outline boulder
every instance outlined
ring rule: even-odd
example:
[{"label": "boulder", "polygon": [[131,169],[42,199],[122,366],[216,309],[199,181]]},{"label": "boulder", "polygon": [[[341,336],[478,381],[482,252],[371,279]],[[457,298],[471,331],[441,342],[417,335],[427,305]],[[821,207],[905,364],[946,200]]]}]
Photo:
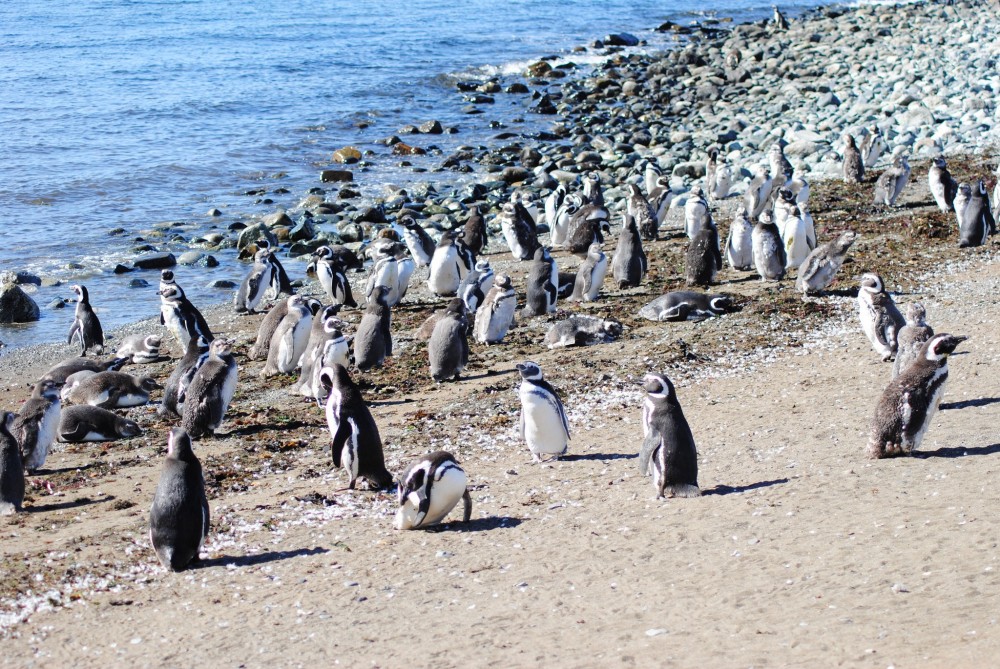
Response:
[{"label": "boulder", "polygon": [[335,151],[332,156],[333,161],[340,164],[351,164],[359,162],[361,158],[361,153],[356,147],[345,147]]},{"label": "boulder", "polygon": [[142,269],[146,270],[153,269],[162,269],[175,266],[177,262],[176,258],[172,253],[167,252],[163,253],[149,253],[142,256],[133,261],[133,266],[137,269]]},{"label": "boulder", "polygon": [[278,247],[278,238],[262,223],[258,223],[253,225],[248,226],[241,231],[237,241],[237,248],[241,251],[262,239],[268,240],[272,248]]},{"label": "boulder", "polygon": [[0,323],[18,323],[36,321],[41,316],[38,304],[15,283],[7,281],[0,284]]},{"label": "boulder", "polygon": [[440,122],[436,120],[432,120],[427,122],[426,122],[419,126],[419,132],[427,134],[443,134],[443,128]]},{"label": "boulder", "polygon": [[192,265],[196,264],[205,257],[204,253],[197,251],[188,251],[179,255],[177,262],[181,265]]},{"label": "boulder", "polygon": [[281,211],[270,214],[263,219],[263,222],[270,230],[278,227],[294,227],[294,222],[285,212]]},{"label": "boulder", "polygon": [[353,172],[346,170],[322,170],[321,175],[321,182],[349,182],[353,181]]}]

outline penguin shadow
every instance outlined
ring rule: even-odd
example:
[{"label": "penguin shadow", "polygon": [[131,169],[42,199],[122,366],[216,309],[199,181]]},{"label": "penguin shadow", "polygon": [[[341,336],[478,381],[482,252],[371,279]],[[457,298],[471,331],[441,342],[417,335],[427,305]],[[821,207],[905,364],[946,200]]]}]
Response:
[{"label": "penguin shadow", "polygon": [[[943,403],[939,406],[940,410],[958,410],[968,408],[988,406],[993,404],[1000,403],[1000,397],[990,397],[964,401]],[[951,354],[954,355],[958,354],[958,352]]]},{"label": "penguin shadow", "polygon": [[588,453],[586,454],[567,454],[559,457],[559,461],[600,461],[609,460],[632,459],[638,458],[638,453]]},{"label": "penguin shadow", "polygon": [[310,427],[311,425],[299,420],[293,420],[285,422],[271,424],[267,423],[249,425],[236,428],[224,433],[217,433],[214,438],[225,438],[235,436],[248,436],[257,434],[267,431],[282,431]]},{"label": "penguin shadow", "polygon": [[991,455],[996,453],[1000,453],[1000,443],[979,447],[943,447],[933,451],[918,452],[914,452],[913,456],[917,458],[924,459],[937,457],[948,458],[959,458],[968,456]]},{"label": "penguin shadow", "polygon": [[316,547],[314,548],[306,548],[287,551],[271,551],[253,555],[225,556],[198,561],[190,566],[194,569],[200,569],[216,567],[224,567],[231,564],[242,567],[264,564],[292,558],[326,554],[331,551],[326,548]]},{"label": "penguin shadow", "polygon": [[856,286],[855,287],[836,289],[828,289],[821,292],[820,295],[830,297],[853,298],[857,298],[860,290]]},{"label": "penguin shadow", "polygon": [[432,533],[449,532],[481,532],[499,529],[510,529],[518,526],[523,523],[523,519],[507,516],[492,516],[490,517],[476,518],[466,522],[456,520],[427,527],[423,530]]},{"label": "penguin shadow", "polygon": [[96,463],[87,463],[89,464],[55,469],[41,468],[35,470],[25,471],[26,475],[31,477],[40,476],[46,476],[70,472],[83,471],[96,467]]},{"label": "penguin shadow", "polygon": [[729,486],[724,484],[720,484],[710,489],[702,490],[702,496],[713,495],[719,495],[738,494],[754,490],[773,486],[788,483],[789,478],[781,478],[753,483],[741,486]]},{"label": "penguin shadow", "polygon": [[115,496],[107,496],[97,499],[92,499],[88,497],[83,497],[73,500],[49,504],[33,504],[24,506],[24,511],[29,513],[46,512],[56,511],[77,508],[90,505],[108,502],[115,500]]}]

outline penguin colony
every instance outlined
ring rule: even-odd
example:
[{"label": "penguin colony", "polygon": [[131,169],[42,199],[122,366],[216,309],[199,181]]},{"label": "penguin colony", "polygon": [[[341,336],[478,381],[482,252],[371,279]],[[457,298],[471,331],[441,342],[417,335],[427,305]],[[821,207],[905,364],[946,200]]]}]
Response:
[{"label": "penguin colony", "polygon": [[[765,165],[750,166],[741,205],[723,244],[712,216],[712,204],[728,197],[737,170],[713,147],[707,155],[704,183],[677,194],[652,161],[625,186],[626,204],[621,220],[612,222],[599,174],[583,175],[579,189],[565,182],[549,194],[542,209],[517,190],[493,218],[474,207],[462,227],[443,231],[437,240],[410,214],[364,249],[371,268],[357,303],[348,274],[366,263],[345,247],[320,246],[307,269],[318,280],[320,300],[296,295],[275,250],[262,243],[233,301],[236,312],[253,314],[272,300],[253,347],[245,355],[234,351],[233,341],[215,338],[207,322],[167,270],[160,282],[161,322],[182,354],[162,389],[157,380],[120,371],[124,364],[141,365],[160,360],[166,337],[156,332],[124,340],[110,360],[86,358],[90,349],[104,350],[105,337],[85,286],[73,286],[78,301],[68,340],[79,343],[82,357],[56,364],[38,383],[18,413],[0,413],[0,513],[16,513],[23,507],[25,476],[40,470],[54,442],[102,441],[139,436],[143,428],[113,410],[151,402],[153,391],[164,390],[157,413],[179,421],[166,438],[167,452],[150,512],[150,544],[164,567],[178,572],[196,562],[210,530],[210,510],[196,444],[221,429],[237,388],[241,358],[263,364],[260,376],[298,376],[291,390],[323,406],[333,467],[343,469],[348,490],[355,490],[360,479],[371,489],[397,488],[398,508],[392,524],[399,530],[425,528],[443,522],[462,501],[464,523],[473,517],[468,474],[452,454],[438,450],[417,458],[397,478],[387,470],[378,425],[353,374],[377,374],[393,355],[392,310],[405,301],[408,285],[425,271],[429,292],[450,302],[428,322],[428,375],[435,383],[460,382],[470,358],[469,335],[479,344],[500,345],[517,318],[518,297],[523,299],[522,319],[546,319],[559,312],[559,297],[576,305],[642,286],[649,266],[642,244],[661,240],[671,208],[683,209],[683,234],[688,238],[685,279],[690,286],[712,286],[726,264],[735,272],[755,272],[762,282],[783,282],[791,272],[803,297],[821,295],[834,281],[858,235],[850,229],[820,244],[808,208],[809,184],[797,174],[776,141]],[[879,274],[864,273],[858,289],[859,324],[881,361],[895,360],[892,379],[875,408],[867,454],[871,459],[909,454],[918,448],[940,403],[948,375],[948,357],[967,337],[933,332],[922,304],[910,303],[905,321]],[[651,478],[656,497],[699,497],[697,447],[674,387],[668,376],[653,371],[643,378],[642,439],[635,438],[640,473]],[[570,451],[571,423],[562,398],[535,361],[518,362],[519,435],[535,463],[558,458]],[[997,228],[984,182],[957,184],[939,157],[928,172],[929,189],[941,211],[954,211],[962,247],[983,245]],[[727,295],[690,290],[672,292],[652,300],[638,315],[653,321],[696,321],[722,316],[734,306]],[[550,347],[604,341],[619,335],[622,326],[587,315],[572,315],[553,326],[545,341]],[[877,127],[860,143],[845,134],[843,180],[865,185],[867,173],[888,146]],[[874,205],[896,207],[912,175],[906,154],[898,154],[874,184]],[[482,254],[504,242],[523,276],[524,293],[519,295],[509,274],[495,274]],[[562,281],[559,254],[583,257],[569,283]],[[338,315],[343,308],[363,311],[354,333]],[[609,259],[604,246],[613,224],[619,227],[614,253]],[[614,286],[603,287],[610,266]]]}]

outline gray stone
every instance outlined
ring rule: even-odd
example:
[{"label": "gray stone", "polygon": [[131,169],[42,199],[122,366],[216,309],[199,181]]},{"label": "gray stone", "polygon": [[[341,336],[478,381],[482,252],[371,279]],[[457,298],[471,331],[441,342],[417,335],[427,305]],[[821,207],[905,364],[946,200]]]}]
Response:
[{"label": "gray stone", "polygon": [[277,248],[278,244],[278,238],[262,223],[258,223],[245,228],[241,231],[237,241],[237,248],[242,251],[251,245],[256,243],[261,239],[268,241],[272,248]]},{"label": "gray stone", "polygon": [[32,298],[23,291],[16,283],[5,281],[0,286],[0,323],[18,323],[35,321],[39,319],[40,315],[39,307]]},{"label": "gray stone", "polygon": [[61,309],[65,308],[66,304],[64,300],[60,298],[54,298],[47,306],[48,309]]},{"label": "gray stone", "polygon": [[817,152],[822,148],[819,143],[806,140],[797,140],[787,145],[784,149],[786,156],[798,157],[802,158],[813,154]]},{"label": "gray stone", "polygon": [[176,257],[171,253],[168,252],[164,253],[153,253],[147,254],[138,258],[133,261],[133,266],[138,269],[160,269],[172,267],[177,264]]},{"label": "gray stone", "polygon": [[501,180],[508,184],[511,184],[525,181],[531,174],[530,170],[517,166],[511,166],[503,169],[500,175]]},{"label": "gray stone", "polygon": [[131,288],[144,288],[149,287],[149,283],[144,279],[138,278],[134,278],[129,282],[128,287]]},{"label": "gray stone", "polygon": [[638,46],[640,43],[639,39],[635,36],[629,33],[622,32],[622,33],[609,34],[604,38],[603,42],[605,45],[616,46],[624,46],[631,47]]},{"label": "gray stone", "polygon": [[418,130],[422,133],[429,134],[443,134],[443,128],[440,122],[436,120],[431,120],[420,125]]},{"label": "gray stone", "polygon": [[293,241],[304,241],[312,239],[316,234],[315,228],[311,219],[307,217],[302,217],[298,223],[289,231],[289,239]]},{"label": "gray stone", "polygon": [[222,279],[218,279],[210,282],[206,287],[212,289],[235,289],[238,284],[234,281]]},{"label": "gray stone", "polygon": [[197,251],[187,251],[179,256],[177,260],[178,264],[183,265],[192,265],[196,264],[205,257],[204,253]]},{"label": "gray stone", "polygon": [[353,182],[353,172],[346,170],[329,169],[321,171],[321,182]]}]

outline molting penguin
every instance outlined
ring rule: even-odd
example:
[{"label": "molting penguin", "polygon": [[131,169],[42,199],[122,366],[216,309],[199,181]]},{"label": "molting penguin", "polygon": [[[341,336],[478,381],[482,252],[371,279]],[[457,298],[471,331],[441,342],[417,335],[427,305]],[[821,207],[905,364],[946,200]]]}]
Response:
[{"label": "molting penguin", "polygon": [[733,178],[732,169],[728,163],[717,160],[714,173],[711,177],[706,179],[706,190],[710,199],[717,200],[723,200],[729,196]]},{"label": "molting penguin", "polygon": [[10,426],[10,432],[18,441],[25,470],[34,471],[41,468],[56,437],[61,414],[61,403],[59,393],[59,384],[50,380],[41,380],[35,386],[31,396],[21,408]]},{"label": "molting penguin", "polygon": [[302,296],[294,295],[287,299],[287,311],[275,331],[270,342],[267,361],[261,373],[262,378],[281,374],[290,374],[295,370],[308,342],[312,323],[312,313]]},{"label": "molting penguin", "polygon": [[542,456],[552,456],[556,458],[566,453],[570,437],[567,418],[562,402],[553,387],[544,378],[540,368],[535,362],[528,361],[515,365],[522,378],[518,393],[521,405],[520,424],[520,433],[525,440],[535,462],[540,462]]},{"label": "molting penguin", "polygon": [[335,467],[343,467],[349,477],[348,488],[353,490],[359,477],[365,478],[374,489],[388,488],[392,483],[392,476],[385,468],[382,441],[376,424],[357,386],[343,366],[337,365],[322,369],[321,381],[328,394],[326,405],[326,417],[332,441],[331,445],[332,459]]},{"label": "molting penguin", "polygon": [[826,289],[833,281],[837,272],[844,262],[847,252],[854,242],[858,239],[858,235],[849,230],[844,232],[836,239],[826,243],[814,249],[799,267],[796,282],[796,289],[805,295],[816,294]]},{"label": "molting penguin", "polygon": [[701,495],[697,480],[698,469],[696,448],[693,436],[677,398],[674,387],[665,374],[647,374],[642,385],[647,394],[643,407],[643,423],[644,439],[639,455],[640,472],[644,475],[651,475],[658,499],[666,497],[696,497]]},{"label": "molting penguin", "polygon": [[934,330],[925,322],[926,314],[924,306],[919,302],[913,302],[908,305],[906,316],[906,323],[900,330],[897,336],[897,352],[893,367],[893,378],[898,377],[914,360],[918,358],[923,344],[934,335]]},{"label": "molting penguin", "polygon": [[574,314],[550,327],[545,336],[544,342],[548,348],[575,346],[588,346],[611,342],[617,339],[622,333],[622,326],[619,322],[588,315]]},{"label": "molting penguin", "polygon": [[359,370],[364,371],[381,366],[386,357],[392,356],[391,311],[387,304],[385,299],[388,289],[380,285],[373,293],[373,300],[369,302],[356,332],[354,342],[354,354],[355,362]]},{"label": "molting penguin", "polygon": [[162,338],[158,335],[143,335],[139,334],[126,338],[116,352],[115,357],[125,358],[136,364],[147,364],[159,361]]},{"label": "molting penguin", "polygon": [[907,184],[911,171],[910,167],[904,154],[900,154],[894,161],[893,166],[881,174],[876,183],[873,203],[876,205],[895,206],[897,199]]},{"label": "molting penguin", "polygon": [[493,286],[487,294],[482,305],[476,312],[474,327],[474,336],[477,342],[487,344],[495,344],[502,341],[513,321],[516,310],[516,296],[510,277],[506,275],[498,275]]},{"label": "molting penguin", "polygon": [[649,192],[648,200],[656,213],[657,224],[658,228],[664,224],[675,195],[670,187],[669,177],[663,176],[658,180],[655,188]]},{"label": "molting penguin", "polygon": [[689,320],[697,322],[724,314],[732,308],[731,299],[723,295],[716,295],[692,291],[673,291],[657,298],[639,310],[639,316],[654,321],[680,321]]},{"label": "molting penguin", "polygon": [[199,337],[190,341],[184,354],[172,372],[165,385],[161,403],[157,410],[159,416],[181,416],[187,389],[197,370],[208,358],[210,342],[202,337]]},{"label": "molting penguin", "polygon": [[749,220],[745,206],[739,206],[730,228],[726,244],[726,260],[734,270],[746,271],[753,269],[753,250],[752,237],[753,225]]},{"label": "molting penguin", "polygon": [[261,302],[273,282],[274,266],[269,260],[270,252],[265,242],[258,243],[261,247],[255,253],[252,267],[243,280],[234,298],[234,306],[236,311],[254,313],[256,308]]},{"label": "molting penguin", "polygon": [[436,245],[433,240],[423,227],[418,224],[411,216],[406,215],[401,218],[401,222],[404,228],[403,235],[403,240],[410,252],[411,256],[418,267],[429,267]]},{"label": "molting penguin", "polygon": [[793,177],[794,171],[793,167],[784,154],[782,145],[777,141],[770,148],[768,157],[770,170],[770,174],[773,180],[772,189],[779,189],[783,187],[791,181]]},{"label": "molting penguin", "polygon": [[580,266],[576,275],[573,292],[568,299],[572,301],[593,301],[597,299],[605,278],[608,267],[607,257],[603,252],[600,244],[591,244],[587,257]]},{"label": "molting penguin", "polygon": [[686,254],[685,278],[688,285],[708,285],[715,282],[717,272],[722,268],[722,259],[719,247],[719,238],[717,229],[709,216],[702,228],[697,231],[690,241]]},{"label": "molting penguin", "polygon": [[428,280],[428,287],[437,296],[454,296],[457,292],[462,280],[466,273],[462,270],[465,266],[463,260],[459,254],[459,249],[456,243],[456,236],[454,232],[448,231],[443,234],[435,250],[431,261]]},{"label": "molting penguin", "polygon": [[770,212],[764,211],[760,214],[759,219],[752,232],[752,242],[754,265],[762,281],[779,281],[784,277],[786,261],[785,251],[778,228],[773,222]]},{"label": "molting penguin", "polygon": [[943,157],[939,156],[933,159],[933,163],[928,172],[928,181],[930,191],[941,212],[948,213],[954,210],[954,205],[958,184],[948,171],[946,162]]},{"label": "molting penguin", "polygon": [[628,194],[626,200],[627,205],[626,210],[636,221],[640,236],[645,241],[657,240],[659,223],[657,219],[656,212],[641,192],[638,186],[634,184],[627,184]]},{"label": "molting penguin", "polygon": [[398,491],[398,507],[394,520],[394,527],[398,530],[420,529],[438,524],[455,508],[460,500],[464,501],[463,522],[469,522],[472,510],[472,501],[467,489],[469,479],[452,454],[444,451],[437,451],[419,458],[408,466],[401,476]]},{"label": "molting penguin", "polygon": [[104,336],[100,322],[89,301],[89,294],[87,288],[81,285],[74,285],[70,288],[76,294],[77,304],[75,309],[74,320],[68,333],[67,342],[72,345],[74,338],[79,338],[81,345],[81,355],[85,356],[88,349],[95,347],[99,349],[98,353],[103,353],[104,345]]},{"label": "molting penguin", "polygon": [[209,341],[214,338],[210,328],[202,314],[186,297],[180,286],[172,281],[172,272],[170,282],[161,279],[161,289],[159,293],[161,302],[160,313],[160,323],[168,328],[180,345],[185,350],[189,341],[192,337],[202,336]]},{"label": "molting penguin", "polygon": [[583,195],[585,202],[600,208],[605,208],[605,202],[601,185],[601,178],[599,174],[595,172],[591,172],[584,176],[582,181],[583,185]]},{"label": "molting penguin", "polygon": [[474,313],[484,301],[486,295],[493,286],[495,279],[495,275],[488,261],[484,259],[477,262],[473,271],[466,277],[458,294],[464,302],[469,313]]},{"label": "molting penguin", "polygon": [[865,169],[861,154],[856,145],[854,137],[846,133],[843,137],[845,144],[842,167],[842,171],[844,182],[853,184],[860,183],[864,180],[864,175]]},{"label": "molting penguin", "polygon": [[101,407],[85,405],[67,407],[62,410],[58,430],[58,441],[63,442],[110,441],[139,436],[142,432],[137,423]]},{"label": "molting penguin", "polygon": [[262,320],[258,328],[257,337],[248,354],[249,360],[259,360],[266,359],[274,333],[288,312],[288,300],[278,300],[271,308]]},{"label": "molting penguin", "polygon": [[475,205],[471,208],[469,216],[463,227],[463,240],[475,256],[480,255],[487,246],[489,241],[489,233],[479,205]]},{"label": "molting penguin", "polygon": [[870,168],[874,166],[884,151],[888,148],[888,144],[881,130],[877,125],[873,126],[862,142],[860,149],[865,168]]},{"label": "molting penguin", "polygon": [[346,276],[347,267],[334,253],[333,249],[328,246],[321,246],[313,254],[313,259],[310,264],[314,269],[327,297],[332,303],[352,307],[358,306],[352,294],[350,284]]},{"label": "molting penguin", "polygon": [[173,428],[168,435],[168,451],[154,497],[150,515],[150,540],[160,562],[166,568],[172,571],[182,571],[197,560],[210,526],[210,512],[201,465],[193,452],[189,435],[183,429]]},{"label": "molting penguin", "polygon": [[449,379],[457,381],[468,362],[469,348],[467,339],[468,321],[466,315],[465,303],[459,298],[453,298],[441,319],[436,323],[428,344],[428,352],[431,376],[434,381],[439,383]]},{"label": "molting penguin", "polygon": [[541,247],[536,251],[526,279],[526,304],[522,314],[526,317],[539,316],[556,311],[556,303],[558,291],[558,272],[556,263],[546,247]]},{"label": "molting penguin", "polygon": [[63,384],[71,374],[86,370],[97,372],[110,370],[116,371],[126,364],[130,359],[114,357],[101,360],[76,357],[62,361],[51,368],[43,375],[42,380],[51,380],[59,384]]},{"label": "molting penguin", "polygon": [[744,205],[751,220],[756,220],[766,208],[769,202],[772,189],[772,180],[767,168],[759,165],[755,170],[753,178],[750,181],[744,195]]},{"label": "molting penguin", "polygon": [[124,408],[144,405],[149,402],[151,391],[161,387],[153,378],[147,376],[137,377],[122,372],[106,371],[94,374],[76,384],[67,395],[67,400],[75,404],[85,404],[107,408]]},{"label": "molting penguin", "polygon": [[933,337],[922,345],[919,356],[886,387],[875,409],[868,448],[868,457],[877,459],[910,454],[919,447],[940,403],[948,376],[948,357],[966,337],[941,334]]},{"label": "molting penguin", "polygon": [[215,339],[210,345],[208,357],[195,373],[186,391],[185,399],[183,403],[182,426],[193,440],[208,434],[212,434],[222,423],[237,386],[238,366],[232,352],[232,341]]},{"label": "molting penguin", "polygon": [[19,445],[12,432],[15,414],[8,412],[0,412],[0,515],[9,515],[22,510],[25,491],[24,470],[22,458]]},{"label": "molting penguin", "polygon": [[615,253],[612,262],[612,270],[613,276],[620,289],[638,287],[647,271],[647,260],[634,218],[626,214],[623,223]]},{"label": "molting penguin", "polygon": [[526,260],[532,258],[539,245],[536,232],[528,222],[519,216],[514,205],[507,201],[502,207],[501,211],[497,216],[500,220],[501,231],[512,255],[515,260]]},{"label": "molting penguin", "polygon": [[804,217],[797,206],[794,206],[784,224],[784,239],[786,258],[786,269],[799,267],[807,258],[816,245],[815,236],[809,235],[811,231]]},{"label": "molting penguin", "polygon": [[575,254],[586,254],[591,244],[596,243],[603,243],[603,230],[608,227],[608,212],[605,208],[590,204],[586,204],[575,213],[570,218],[565,246],[568,251]]},{"label": "molting penguin", "polygon": [[862,328],[875,350],[881,357],[883,362],[890,360],[897,350],[897,333],[906,324],[892,298],[885,290],[882,278],[876,273],[866,273],[861,278],[858,296],[859,316]]}]

